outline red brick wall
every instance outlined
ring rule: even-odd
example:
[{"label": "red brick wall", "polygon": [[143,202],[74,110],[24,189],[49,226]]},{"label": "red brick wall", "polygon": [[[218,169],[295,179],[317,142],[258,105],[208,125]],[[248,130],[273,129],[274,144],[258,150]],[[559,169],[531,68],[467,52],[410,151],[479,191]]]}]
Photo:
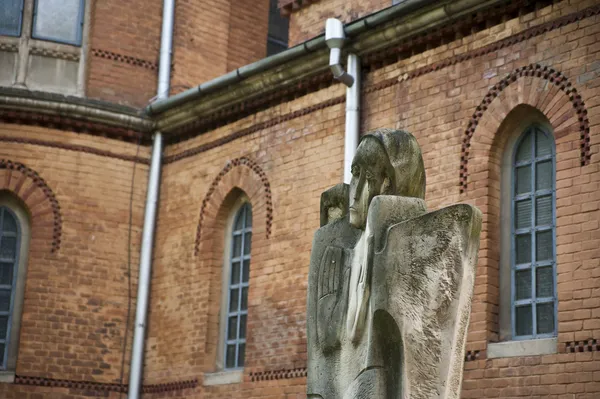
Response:
[{"label": "red brick wall", "polygon": [[86,93],[88,97],[140,107],[145,105],[156,94],[157,66],[160,44],[160,37],[162,18],[162,1],[158,0],[145,1],[141,0],[126,1],[110,0],[97,0],[92,2],[89,47],[89,61]]},{"label": "red brick wall", "polygon": [[268,19],[268,0],[254,1],[237,1],[215,0],[201,3],[187,0],[177,2],[174,38],[172,93],[177,93],[217,77],[237,68],[265,57]]},{"label": "red brick wall", "polygon": [[[128,302],[128,239],[133,162],[117,159],[117,156],[136,156],[136,145],[90,136],[37,127],[0,124],[0,158],[22,163],[39,174],[53,193],[60,208],[61,229],[60,248],[51,253],[55,220],[43,193],[41,188],[28,195],[29,189],[35,182],[28,177],[21,181],[22,172],[0,169],[0,190],[9,190],[24,201],[32,217],[30,246],[16,374],[22,377],[30,376],[64,380],[112,383],[119,382]],[[135,295],[140,236],[147,179],[147,166],[137,164],[133,192],[131,255],[133,300],[131,317],[135,312]],[[73,398],[88,397],[83,389],[57,388],[0,383],[0,397],[5,398],[29,398],[50,397]],[[116,157],[100,156],[76,150],[72,146],[82,146],[115,153]],[[10,138],[47,141],[46,145],[11,142]],[[125,384],[128,376],[130,345],[126,352]],[[149,155],[148,148],[141,147],[138,154],[146,159]],[[10,184],[6,176],[11,173]]]},{"label": "red brick wall", "polygon": [[309,6],[304,6],[293,12],[290,17],[289,40],[289,47],[305,41],[324,32],[325,28],[325,22],[327,18],[337,18],[346,23],[347,23],[370,14],[391,6],[393,0],[321,0],[316,2],[309,2]]},{"label": "red brick wall", "polygon": [[[590,1],[564,1],[367,73],[363,97],[363,132],[383,126],[404,128],[415,134],[424,152],[428,186],[426,199],[430,210],[465,201],[478,205],[485,215],[468,347],[474,359],[465,363],[464,398],[528,396],[593,398],[600,394],[597,352],[567,353],[567,343],[598,338],[600,318],[596,308],[600,298],[600,276],[596,271],[600,235],[597,191],[598,185],[600,121],[600,71],[599,62],[600,17],[592,15],[558,28],[520,38],[518,33],[593,5]],[[176,375],[190,377],[214,371],[215,344],[217,339],[224,214],[227,208],[226,196],[233,188],[250,184],[230,170],[215,186],[210,186],[229,160],[245,156],[255,161],[268,176],[273,198],[272,236],[253,235],[247,361],[242,384],[196,388],[197,397],[303,397],[303,378],[286,378],[284,370],[305,367],[305,304],[306,277],[312,234],[318,226],[319,193],[341,180],[344,104],[338,104],[265,128],[215,148],[166,165],[161,195],[163,203],[159,216],[153,301],[146,379],[168,379]],[[507,359],[486,359],[487,343],[497,338],[499,244],[498,163],[503,141],[494,135],[505,115],[519,103],[532,103],[552,122],[557,139],[557,204],[559,328],[558,354]],[[466,192],[461,194],[460,168],[463,142],[471,116],[493,86],[515,70],[534,64],[550,67],[563,74],[584,100],[591,140],[591,162],[580,166],[580,126],[576,109],[569,105],[569,94],[541,85],[543,77],[517,76],[493,100],[471,138]],[[341,84],[272,108],[167,149],[167,156],[219,139],[243,129],[344,94]],[[200,238],[200,256],[194,256],[196,230],[203,201],[211,187],[215,190],[205,208],[204,221],[209,225]],[[518,38],[512,43],[475,56],[468,52],[510,37]],[[460,55],[466,56],[435,71],[415,72],[419,69]],[[266,372],[278,381],[257,381]],[[541,100],[548,92],[553,100],[549,107]],[[263,219],[258,212],[253,223],[262,227]]]}]

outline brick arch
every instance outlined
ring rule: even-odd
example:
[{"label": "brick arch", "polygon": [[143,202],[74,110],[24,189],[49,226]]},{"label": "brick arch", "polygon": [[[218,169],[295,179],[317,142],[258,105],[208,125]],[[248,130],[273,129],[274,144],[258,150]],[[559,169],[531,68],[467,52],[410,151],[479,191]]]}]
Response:
[{"label": "brick arch", "polygon": [[[0,178],[0,190],[6,190],[13,193],[26,204],[30,213],[35,234],[45,235],[48,241],[51,241],[51,253],[57,252],[60,248],[62,231],[62,219],[60,206],[53,191],[39,174],[32,169],[21,163],[3,159],[0,159],[0,175],[5,175]],[[48,220],[51,215],[52,221]]]},{"label": "brick arch", "polygon": [[[491,88],[473,114],[464,133],[461,150],[460,179],[460,193],[467,191],[468,166],[471,141],[476,131],[484,130],[493,136],[508,113],[519,104],[528,104],[538,109],[545,114],[552,124],[556,138],[562,137],[570,133],[578,131],[580,135],[580,158],[581,166],[589,164],[591,154],[590,150],[589,123],[584,102],[581,96],[564,75],[560,72],[548,67],[543,67],[537,64],[533,64],[517,69],[511,73]],[[484,129],[480,128],[484,115],[487,123]]]},{"label": "brick arch", "polygon": [[206,219],[211,216],[216,216],[221,205],[230,191],[237,187],[244,191],[248,196],[253,206],[253,214],[261,214],[254,209],[261,209],[264,202],[265,236],[267,239],[270,237],[273,218],[273,209],[270,184],[266,175],[260,166],[248,157],[240,157],[227,162],[225,166],[212,182],[208,191],[202,202],[195,242],[194,254],[198,255],[200,247],[200,243],[202,235],[202,230]]}]

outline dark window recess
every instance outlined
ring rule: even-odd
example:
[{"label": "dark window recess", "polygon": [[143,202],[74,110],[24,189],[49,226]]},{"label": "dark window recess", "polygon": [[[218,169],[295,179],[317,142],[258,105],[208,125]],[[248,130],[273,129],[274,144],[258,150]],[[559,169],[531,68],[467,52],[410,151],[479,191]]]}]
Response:
[{"label": "dark window recess", "polygon": [[277,6],[277,0],[270,0],[267,46],[267,56],[270,56],[286,50],[288,47],[289,19],[282,16]]}]

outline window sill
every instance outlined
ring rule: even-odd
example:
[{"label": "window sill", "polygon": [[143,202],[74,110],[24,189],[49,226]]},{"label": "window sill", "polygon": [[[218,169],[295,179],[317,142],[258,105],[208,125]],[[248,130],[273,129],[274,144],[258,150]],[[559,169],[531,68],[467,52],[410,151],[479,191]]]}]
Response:
[{"label": "window sill", "polygon": [[203,384],[204,386],[221,385],[240,383],[243,381],[243,370],[236,370],[234,371],[226,371],[210,373],[204,373],[204,379]]},{"label": "window sill", "polygon": [[553,354],[557,353],[557,338],[545,338],[543,339],[537,339],[517,341],[511,341],[495,343],[488,343],[486,354],[488,358],[496,358],[517,357]]},{"label": "window sill", "polygon": [[13,371],[0,371],[0,383],[14,383],[15,377],[15,372]]}]

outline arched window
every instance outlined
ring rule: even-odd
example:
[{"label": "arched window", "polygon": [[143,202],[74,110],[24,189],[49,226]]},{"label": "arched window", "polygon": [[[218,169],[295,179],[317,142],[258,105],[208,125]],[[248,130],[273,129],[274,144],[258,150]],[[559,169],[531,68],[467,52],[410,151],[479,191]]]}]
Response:
[{"label": "arched window", "polygon": [[0,381],[5,382],[13,381],[16,366],[19,343],[20,326],[24,292],[30,234],[30,219],[25,207],[18,199],[7,192],[0,191]]},{"label": "arched window", "polygon": [[511,303],[512,339],[526,339],[552,337],[556,335],[557,325],[556,306],[555,203],[555,160],[554,141],[552,135],[539,127],[533,126],[527,129],[518,140],[514,151],[512,173],[512,198]]},{"label": "arched window", "polygon": [[235,369],[244,367],[245,357],[246,329],[247,321],[249,277],[251,254],[252,219],[251,205],[247,202],[243,202],[242,206],[236,211],[232,224],[230,241],[229,270],[227,284],[227,306],[225,326],[224,353],[224,369]]}]

